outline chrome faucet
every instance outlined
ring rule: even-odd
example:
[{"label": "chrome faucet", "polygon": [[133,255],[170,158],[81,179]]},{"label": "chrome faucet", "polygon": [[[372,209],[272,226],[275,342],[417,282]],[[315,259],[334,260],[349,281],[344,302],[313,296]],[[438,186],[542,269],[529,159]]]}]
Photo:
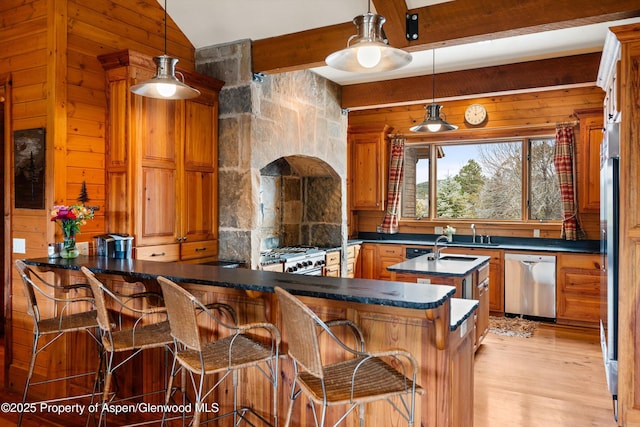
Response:
[{"label": "chrome faucet", "polygon": [[476,243],[476,229],[475,224],[471,224],[472,236],[473,236],[472,241],[474,243]]},{"label": "chrome faucet", "polygon": [[433,253],[434,259],[436,260],[440,258],[440,249],[438,249],[438,246],[439,242],[443,241],[443,240],[448,242],[448,237],[445,235],[440,235],[436,240],[434,244]]}]

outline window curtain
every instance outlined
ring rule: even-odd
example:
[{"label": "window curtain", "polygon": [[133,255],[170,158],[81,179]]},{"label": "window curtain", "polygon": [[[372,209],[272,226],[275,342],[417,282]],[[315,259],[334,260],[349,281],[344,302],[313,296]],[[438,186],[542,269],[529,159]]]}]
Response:
[{"label": "window curtain", "polygon": [[576,240],[585,238],[585,234],[580,225],[577,209],[577,205],[574,175],[575,168],[574,161],[574,132],[572,127],[566,126],[558,126],[556,129],[556,140],[554,156],[554,164],[558,178],[563,208],[563,220],[561,234],[561,238],[568,240]]},{"label": "window curtain", "polygon": [[388,182],[387,207],[383,221],[380,228],[380,233],[391,234],[398,233],[399,210],[401,190],[401,185],[404,169],[404,150],[406,139],[402,137],[394,137],[391,142],[390,158]]}]

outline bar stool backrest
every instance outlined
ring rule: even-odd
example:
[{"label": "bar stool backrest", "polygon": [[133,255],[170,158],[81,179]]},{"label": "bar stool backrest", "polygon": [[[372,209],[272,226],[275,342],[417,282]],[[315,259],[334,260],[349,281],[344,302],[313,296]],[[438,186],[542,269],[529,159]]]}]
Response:
[{"label": "bar stool backrest", "polygon": [[160,275],[157,279],[162,289],[164,299],[169,321],[172,337],[192,350],[201,351],[201,344],[196,309],[197,301],[193,295],[178,285]]},{"label": "bar stool backrest", "polygon": [[33,281],[31,277],[32,273],[31,269],[21,260],[16,260],[15,263],[16,267],[20,274],[25,288],[25,294],[27,298],[27,313],[33,316],[36,323],[40,321],[40,315],[38,307],[38,304],[34,290],[37,285]]},{"label": "bar stool backrest", "polygon": [[102,282],[100,282],[90,270],[83,266],[82,265],[81,270],[84,273],[88,280],[93,293],[95,306],[97,313],[97,319],[99,326],[104,332],[112,332],[112,325],[107,307],[106,306]]},{"label": "bar stool backrest", "polygon": [[280,287],[276,287],[275,291],[278,296],[282,313],[282,318],[286,331],[288,344],[288,354],[309,373],[319,378],[324,378],[324,372],[320,352],[317,327],[325,324],[315,314],[314,312],[305,305],[298,299]]}]

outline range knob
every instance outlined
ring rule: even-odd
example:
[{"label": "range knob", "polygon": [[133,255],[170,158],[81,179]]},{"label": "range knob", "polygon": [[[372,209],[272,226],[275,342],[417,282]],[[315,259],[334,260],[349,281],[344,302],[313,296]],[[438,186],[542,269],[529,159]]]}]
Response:
[{"label": "range knob", "polygon": [[297,269],[297,267],[295,266],[291,266],[287,268],[287,272],[295,272]]}]

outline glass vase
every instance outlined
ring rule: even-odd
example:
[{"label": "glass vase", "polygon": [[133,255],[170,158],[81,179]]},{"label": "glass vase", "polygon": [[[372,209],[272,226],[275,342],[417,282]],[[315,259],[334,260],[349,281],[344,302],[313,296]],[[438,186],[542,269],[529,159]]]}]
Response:
[{"label": "glass vase", "polygon": [[79,251],[76,247],[76,239],[74,233],[64,233],[63,238],[63,247],[60,254],[61,258],[72,259],[70,258],[75,258],[79,256]]}]

